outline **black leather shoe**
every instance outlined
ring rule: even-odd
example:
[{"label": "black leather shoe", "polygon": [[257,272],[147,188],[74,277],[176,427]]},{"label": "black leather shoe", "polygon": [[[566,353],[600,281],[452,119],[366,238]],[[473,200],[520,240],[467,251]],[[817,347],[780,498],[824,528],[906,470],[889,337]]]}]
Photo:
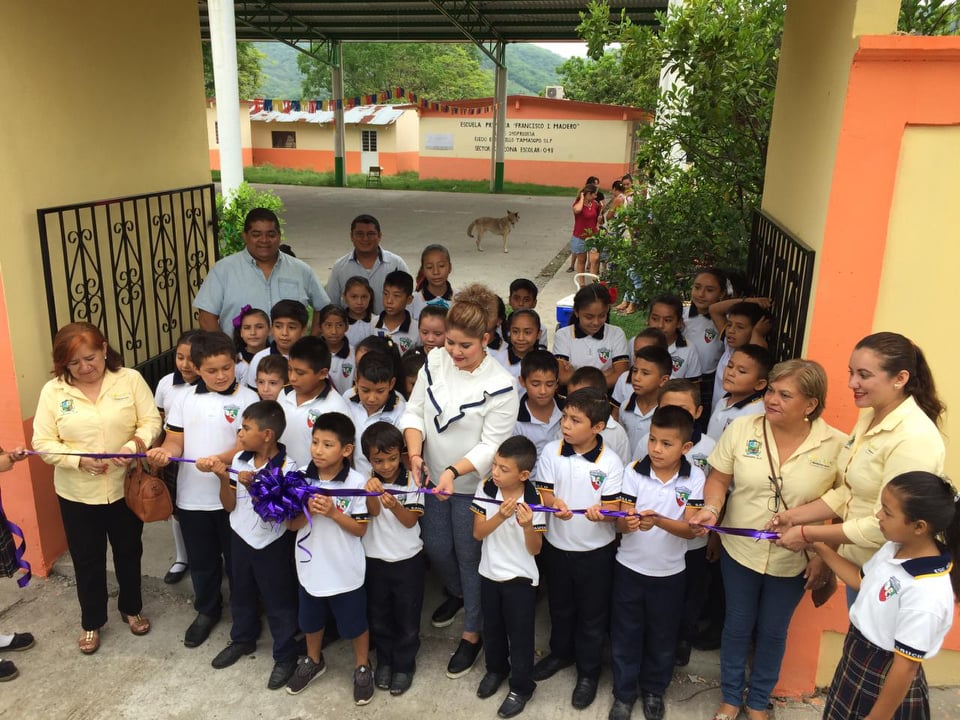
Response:
[{"label": "black leather shoe", "polygon": [[[189,566],[185,563],[175,562],[164,576],[163,581],[167,584],[177,584],[184,578],[189,568]],[[173,570],[178,567],[183,569]]]},{"label": "black leather shoe", "polygon": [[383,663],[379,663],[374,673],[374,683],[377,688],[383,690],[389,690],[391,686],[393,672],[391,666]]},{"label": "black leather shoe", "polygon": [[277,661],[274,665],[267,684],[268,689],[273,690],[277,690],[284,687],[293,675],[296,669],[297,663],[297,659],[293,658],[286,661]]},{"label": "black leather shoe", "polygon": [[395,672],[392,677],[389,690],[392,696],[398,696],[404,694],[411,687],[414,675],[414,673]]},{"label": "black leather shoe", "polygon": [[632,702],[628,703],[615,698],[615,701],[608,714],[608,720],[630,720],[634,703]]},{"label": "black leather shoe", "polygon": [[684,667],[689,664],[692,647],[689,642],[681,640],[677,644],[675,652],[675,665],[678,667]]},{"label": "black leather shoe", "polygon": [[508,677],[502,674],[491,672],[487,672],[483,677],[477,689],[477,697],[481,699],[486,699],[492,696],[498,691],[502,684]]},{"label": "black leather shoe", "polygon": [[663,720],[665,713],[665,708],[662,695],[646,692],[642,694],[642,704],[644,716],[646,720]]},{"label": "black leather shoe", "polygon": [[573,659],[568,659],[560,658],[553,654],[549,654],[534,665],[532,676],[533,680],[538,681],[546,680],[554,675],[559,671],[574,664]]},{"label": "black leather shoe", "polygon": [[238,643],[231,642],[219,653],[215,657],[211,663],[212,667],[216,669],[224,669],[234,664],[241,658],[247,655],[251,655],[255,649],[255,643],[242,642]]},{"label": "black leather shoe", "polygon": [[526,704],[532,695],[524,695],[511,690],[498,709],[498,716],[501,718],[512,718],[521,713],[524,709]]},{"label": "black leather shoe", "polygon": [[199,646],[205,642],[209,636],[213,628],[219,621],[219,617],[213,617],[200,613],[186,631],[184,639],[184,645],[189,648],[194,648]]},{"label": "black leather shoe", "polygon": [[572,695],[571,703],[573,707],[579,710],[589,707],[593,702],[597,694],[598,681],[590,678],[581,676],[578,679]]}]

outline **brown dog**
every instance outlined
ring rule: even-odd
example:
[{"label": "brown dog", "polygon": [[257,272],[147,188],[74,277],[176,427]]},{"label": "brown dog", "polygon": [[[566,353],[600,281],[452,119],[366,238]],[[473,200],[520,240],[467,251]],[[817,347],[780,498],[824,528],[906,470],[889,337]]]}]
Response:
[{"label": "brown dog", "polygon": [[476,239],[476,246],[478,250],[482,252],[481,241],[484,233],[488,231],[495,234],[499,234],[503,240],[503,252],[508,253],[508,237],[513,227],[519,221],[519,213],[508,210],[506,216],[501,218],[485,217],[480,217],[473,220],[468,227],[467,232],[468,237],[473,237],[473,231],[475,228],[477,232]]}]

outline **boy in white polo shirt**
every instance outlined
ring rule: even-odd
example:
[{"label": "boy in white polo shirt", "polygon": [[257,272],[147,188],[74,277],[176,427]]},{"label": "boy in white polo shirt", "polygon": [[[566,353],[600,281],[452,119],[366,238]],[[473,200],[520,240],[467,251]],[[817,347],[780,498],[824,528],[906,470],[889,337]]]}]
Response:
[{"label": "boy in white polo shirt", "polygon": [[[230,337],[220,332],[201,332],[191,341],[191,358],[200,376],[190,392],[180,395],[166,414],[166,436],[162,446],[147,451],[150,461],[158,466],[167,466],[171,457],[204,458],[216,456],[225,463],[230,462],[237,450],[237,434],[244,409],[259,400],[256,393],[238,383],[235,376],[235,345]],[[179,471],[177,501],[179,519],[190,563],[190,572],[195,596],[194,607],[198,615],[186,632],[183,644],[192,648],[204,643],[222,614],[221,580],[224,567],[229,581],[232,577],[229,517],[220,500],[220,481],[214,474],[199,469],[204,465],[184,462]]]},{"label": "boy in white polo shirt", "polygon": [[767,377],[772,366],[772,362],[769,352],[762,346],[748,344],[734,350],[726,367],[722,369],[723,377],[723,396],[717,404],[709,422],[707,433],[717,441],[726,427],[736,418],[747,415],[764,413],[763,397],[767,383]]},{"label": "boy in white polo shirt", "polygon": [[651,418],[657,407],[659,390],[670,378],[672,362],[669,352],[661,347],[650,346],[639,349],[634,356],[631,377],[631,392],[621,404],[619,418],[627,433],[631,450],[630,456],[623,458],[626,464],[635,457],[639,458],[646,454],[646,449],[641,447],[635,456],[633,454],[640,440],[649,430]]},{"label": "boy in white polo shirt", "polygon": [[400,349],[401,355],[419,343],[419,331],[417,322],[408,309],[413,299],[414,283],[412,276],[403,270],[394,270],[385,276],[383,286],[383,309],[372,329],[373,334],[391,339]]},{"label": "boy in white polo shirt", "polygon": [[[397,697],[410,689],[416,668],[416,658],[420,645],[419,632],[424,593],[426,562],[418,521],[423,512],[423,498],[419,493],[409,492],[401,495],[384,494],[379,497],[366,497],[366,505],[370,520],[362,540],[366,556],[366,586],[371,639],[377,650],[377,665],[374,675],[375,685]],[[402,432],[390,422],[378,421],[366,428],[361,437],[361,449],[371,464],[373,474],[367,482],[366,489],[372,492],[383,492],[385,486],[416,489],[416,484],[400,460],[405,447]],[[368,353],[363,359],[375,357],[376,353]]]},{"label": "boy in white polo shirt", "polygon": [[617,528],[623,535],[616,557],[613,586],[611,628],[614,704],[608,716],[610,720],[629,720],[639,687],[646,720],[662,720],[665,711],[663,697],[672,678],[677,638],[682,620],[687,542],[694,535],[688,521],[703,503],[704,476],[702,471],[688,462],[684,456],[692,447],[693,418],[687,410],[673,405],[656,409],[651,420],[648,455],[625,469],[621,494],[621,508],[630,515],[617,521]]},{"label": "boy in white polo shirt", "polygon": [[288,358],[292,346],[305,334],[308,320],[307,308],[301,302],[294,300],[281,300],[271,308],[271,327],[272,339],[268,346],[254,355],[251,359],[245,378],[245,382],[252,390],[257,390],[256,380],[258,367],[263,358],[272,355],[280,355]]},{"label": "boy in white polo shirt", "polygon": [[364,353],[357,365],[355,392],[346,403],[356,429],[356,441],[353,461],[355,470],[366,478],[371,476],[371,464],[366,452],[363,448],[362,435],[367,428],[378,422],[386,422],[396,426],[405,409],[406,403],[395,388],[396,379],[393,361],[390,357],[375,351]]},{"label": "boy in white polo shirt", "polygon": [[[610,406],[605,392],[594,388],[585,388],[572,393],[566,398],[561,424],[562,440],[547,444],[537,464],[537,485],[546,504],[559,510],[549,516],[547,541],[543,545],[543,568],[549,588],[548,598],[551,622],[550,654],[535,665],[533,677],[536,681],[547,679],[562,669],[576,663],[578,679],[572,697],[572,705],[579,710],[587,707],[595,700],[604,642],[608,628],[616,529],[613,521],[600,514],[601,509],[618,510],[623,470],[622,461],[606,448],[600,435],[609,416]],[[588,509],[587,515],[573,515],[571,509]]]},{"label": "boy in white polo shirt", "polygon": [[[532,512],[530,505],[541,504],[540,495],[530,480],[530,474],[537,460],[536,448],[530,439],[515,435],[503,442],[495,453],[491,478],[478,485],[471,510],[475,513],[473,535],[482,545],[479,571],[481,578],[481,602],[484,620],[483,631],[486,673],[477,690],[477,696],[483,699],[493,696],[509,675],[509,692],[497,711],[500,718],[511,718],[521,713],[536,687],[533,677],[536,594],[540,576],[535,558],[542,548],[542,533],[546,531],[545,512]],[[501,500],[499,505],[488,500]]]},{"label": "boy in white polo shirt", "polygon": [[[616,408],[608,399],[610,414],[601,433],[607,451],[613,451],[623,463],[628,463],[631,458],[631,448],[629,439],[626,429],[616,420],[614,415]],[[606,381],[602,372],[597,368],[586,366],[577,369],[573,374],[567,386],[568,395],[582,388],[595,388],[607,395]]]},{"label": "boy in white polo shirt", "polygon": [[525,392],[520,399],[520,404],[514,433],[525,437],[532,441],[539,455],[548,442],[559,440],[561,436],[560,425],[562,414],[556,395],[558,387],[559,364],[555,356],[547,350],[537,349],[529,352],[520,363],[521,368],[519,382]]},{"label": "boy in white polo shirt", "polygon": [[334,388],[328,377],[331,361],[331,357],[324,341],[316,336],[308,336],[298,340],[290,349],[288,362],[289,378],[289,387],[277,398],[286,416],[287,425],[281,440],[287,448],[287,453],[299,467],[306,467],[310,461],[312,430],[318,417],[327,412],[339,412],[349,416],[350,412],[345,400]]},{"label": "boy in white polo shirt", "polygon": [[232,620],[230,643],[211,661],[215,670],[231,666],[242,657],[253,653],[260,630],[260,600],[262,596],[273,642],[274,666],[268,681],[268,689],[275,690],[285,686],[295,670],[297,661],[297,579],[290,559],[294,546],[294,535],[281,524],[265,521],[254,512],[249,487],[257,472],[263,469],[284,474],[298,469],[278,441],[286,425],[282,408],[274,401],[260,401],[249,406],[244,412],[238,438],[240,449],[229,466],[238,472],[236,479],[231,478],[226,465],[219,459],[198,461],[199,469],[212,471],[220,480],[220,498],[225,509],[230,513],[232,580],[230,601]]},{"label": "boy in white polo shirt", "polygon": [[[306,636],[307,656],[302,658],[286,687],[289,694],[300,694],[311,681],[325,672],[326,666],[322,653],[324,629],[328,621],[334,620],[341,637],[351,639],[356,663],[353,679],[355,705],[365,705],[371,701],[374,691],[373,673],[369,663],[369,638],[366,596],[364,588],[365,562],[362,540],[367,528],[367,509],[364,497],[337,496],[333,494],[313,494],[308,501],[311,523],[304,514],[287,523],[288,528],[297,531],[297,554],[306,554],[296,564],[299,583],[299,624]],[[320,415],[313,426],[310,463],[305,473],[309,484],[332,493],[339,489],[364,490],[366,480],[350,467],[355,431],[349,417],[339,411]]]}]

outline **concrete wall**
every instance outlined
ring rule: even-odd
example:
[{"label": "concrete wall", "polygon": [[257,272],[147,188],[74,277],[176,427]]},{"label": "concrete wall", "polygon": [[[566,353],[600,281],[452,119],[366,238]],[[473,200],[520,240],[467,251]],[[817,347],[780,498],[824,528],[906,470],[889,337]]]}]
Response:
[{"label": "concrete wall", "polygon": [[[220,170],[220,161],[219,144],[217,138],[217,118],[215,100],[207,100],[206,113],[207,134],[210,162],[210,168],[214,170]],[[251,132],[251,123],[249,119],[249,113],[252,103],[248,101],[241,101],[240,106],[241,138],[242,166],[248,167],[253,165],[253,156]]]}]

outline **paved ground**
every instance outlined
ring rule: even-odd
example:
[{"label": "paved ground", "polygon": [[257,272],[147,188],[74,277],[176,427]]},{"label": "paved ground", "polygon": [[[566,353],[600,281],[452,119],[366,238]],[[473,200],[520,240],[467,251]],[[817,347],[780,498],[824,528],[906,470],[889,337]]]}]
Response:
[{"label": "paved ground", "polygon": [[[208,643],[195,650],[182,646],[183,633],[193,618],[189,579],[171,588],[160,580],[172,560],[172,546],[166,522],[147,526],[144,535],[145,613],[155,624],[151,634],[139,639],[129,634],[115,609],[116,588],[111,577],[111,608],[100,651],[89,658],[78,653],[79,614],[69,556],[60,560],[49,579],[37,579],[23,591],[11,581],[0,582],[0,625],[4,632],[31,631],[37,636],[36,648],[12,655],[22,675],[0,689],[0,718],[67,718],[74,720],[101,718],[232,718],[392,718],[426,720],[448,720],[454,712],[462,718],[495,718],[500,697],[481,702],[474,695],[483,670],[479,663],[467,677],[448,681],[443,672],[460,630],[459,623],[440,631],[429,626],[429,615],[441,595],[433,580],[428,587],[419,669],[412,690],[400,699],[378,692],[371,705],[359,709],[352,704],[350,681],[352,662],[349,643],[337,642],[327,650],[328,673],[298,697],[264,688],[272,665],[266,631],[256,656],[217,672],[208,663],[228,640],[228,617],[217,627]],[[564,243],[570,228],[569,199],[555,198],[278,187],[288,207],[286,237],[324,280],[333,261],[347,250],[349,220],[361,211],[373,212],[383,222],[385,246],[403,255],[414,266],[425,243],[446,243],[453,254],[455,286],[480,279],[504,294],[511,278],[527,276],[543,286],[539,308],[544,318],[552,318],[555,301],[572,291],[571,274],[553,272],[565,258]],[[718,703],[719,653],[695,653],[690,666],[677,674],[667,696],[669,720],[707,720]],[[575,675],[569,670],[541,684],[523,716],[531,720],[604,719],[611,703],[609,670],[605,670],[597,702],[582,713],[568,705]],[[507,209],[520,211],[521,222],[511,237],[511,252],[505,256],[491,239],[485,253],[477,253],[464,230],[474,215],[504,215]],[[819,699],[778,705],[775,716],[780,720],[804,720],[819,717]],[[934,718],[960,717],[956,690],[934,690]],[[547,643],[546,607],[542,603],[538,620],[537,651],[543,654]]]}]

